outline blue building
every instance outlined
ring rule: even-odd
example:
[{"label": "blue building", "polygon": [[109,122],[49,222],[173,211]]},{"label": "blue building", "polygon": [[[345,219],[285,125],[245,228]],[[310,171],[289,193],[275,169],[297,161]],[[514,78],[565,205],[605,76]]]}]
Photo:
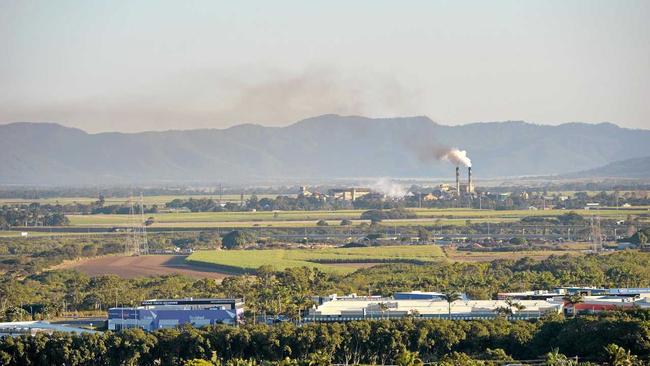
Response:
[{"label": "blue building", "polygon": [[[410,291],[406,292],[398,292],[394,293],[393,298],[396,300],[430,300],[434,301],[445,300],[445,293],[434,292]],[[467,296],[463,293],[459,293],[461,300],[468,300]]]},{"label": "blue building", "polygon": [[408,292],[397,292],[392,295],[395,300],[444,300],[444,293],[432,292],[410,291]]},{"label": "blue building", "polygon": [[173,328],[181,325],[188,324],[198,327],[216,324],[234,324],[240,321],[244,309],[242,300],[238,299],[157,299],[143,301],[139,307],[117,307],[108,309],[108,329],[114,331],[130,328],[141,328],[149,331],[162,328]]}]

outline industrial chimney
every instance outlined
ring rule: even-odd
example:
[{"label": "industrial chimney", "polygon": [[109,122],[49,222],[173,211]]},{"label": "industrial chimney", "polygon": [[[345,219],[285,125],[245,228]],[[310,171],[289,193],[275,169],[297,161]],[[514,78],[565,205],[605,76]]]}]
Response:
[{"label": "industrial chimney", "polygon": [[459,166],[456,166],[456,192],[459,197],[460,195],[460,175]]},{"label": "industrial chimney", "polygon": [[470,167],[468,167],[468,182],[467,193],[471,193],[473,191],[472,186],[472,168]]}]

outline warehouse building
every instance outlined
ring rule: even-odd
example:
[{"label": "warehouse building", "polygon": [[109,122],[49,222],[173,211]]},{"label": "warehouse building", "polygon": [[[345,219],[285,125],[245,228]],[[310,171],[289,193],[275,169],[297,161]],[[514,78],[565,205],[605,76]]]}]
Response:
[{"label": "warehouse building", "polygon": [[501,292],[497,294],[497,299],[502,300],[512,299],[515,300],[551,300],[557,298],[561,298],[569,294],[565,289],[556,289],[552,291],[542,290],[527,291],[517,292]]},{"label": "warehouse building", "polygon": [[524,300],[548,300],[553,299],[557,300],[569,295],[594,296],[628,297],[635,298],[643,297],[650,294],[650,288],[614,288],[578,287],[561,287],[551,291],[545,290],[539,290],[516,292],[505,292],[497,294],[497,298],[501,300],[509,299]]},{"label": "warehouse building", "polygon": [[393,298],[396,300],[444,300],[444,293],[434,292],[410,291],[408,292],[398,292],[394,293]]},{"label": "warehouse building", "polygon": [[563,302],[559,302],[540,300],[520,300],[515,304],[500,300],[460,300],[452,302],[450,307],[447,301],[436,298],[418,298],[404,299],[352,296],[338,297],[332,294],[329,301],[325,301],[317,307],[310,310],[304,321],[311,322],[346,321],[380,319],[391,319],[409,316],[420,318],[434,318],[466,320],[475,319],[491,319],[501,316],[507,316],[511,319],[535,319],[549,313],[561,313],[563,308]]},{"label": "warehouse building", "polygon": [[89,329],[76,327],[60,324],[53,324],[47,321],[21,321],[17,322],[0,322],[0,337],[7,336],[35,335],[38,333],[52,334],[54,332],[77,333],[97,333],[97,331]]},{"label": "warehouse building", "polygon": [[239,322],[243,313],[243,301],[239,299],[190,299],[157,299],[143,301],[139,307],[117,307],[108,309],[108,329],[115,331],[130,328],[141,328],[149,331],[162,328],[173,328],[184,324],[188,324],[198,327],[216,324],[235,324]]},{"label": "warehouse building", "polygon": [[581,298],[580,302],[572,304],[567,302],[565,305],[564,311],[566,315],[570,315],[593,314],[610,311],[615,311],[637,309],[650,309],[650,294],[645,294],[641,296],[618,296],[614,295],[592,296],[585,296]]},{"label": "warehouse building", "polygon": [[359,198],[371,194],[371,190],[368,188],[351,187],[353,188],[335,189],[331,189],[327,192],[329,197],[335,200],[354,201]]}]

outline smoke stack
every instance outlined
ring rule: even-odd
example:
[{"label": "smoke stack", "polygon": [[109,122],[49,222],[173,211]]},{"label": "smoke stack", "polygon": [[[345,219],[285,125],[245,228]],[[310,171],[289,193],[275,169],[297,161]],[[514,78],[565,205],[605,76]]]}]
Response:
[{"label": "smoke stack", "polygon": [[456,166],[456,191],[458,196],[460,196],[460,175],[459,166]]},{"label": "smoke stack", "polygon": [[468,167],[468,184],[467,193],[471,193],[472,191],[472,168],[470,167]]}]

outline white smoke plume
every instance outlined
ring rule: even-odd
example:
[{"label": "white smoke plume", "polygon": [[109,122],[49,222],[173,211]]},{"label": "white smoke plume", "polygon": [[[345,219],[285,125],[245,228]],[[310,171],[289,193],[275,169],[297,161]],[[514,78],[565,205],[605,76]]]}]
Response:
[{"label": "white smoke plume", "polygon": [[460,150],[456,148],[452,148],[447,150],[443,150],[437,155],[438,159],[446,161],[458,166],[461,165],[465,167],[472,167],[471,159],[467,155],[467,151],[463,150]]},{"label": "white smoke plume", "polygon": [[407,189],[402,185],[391,180],[387,178],[381,178],[371,186],[373,190],[392,198],[400,198],[404,197],[407,193]]}]

